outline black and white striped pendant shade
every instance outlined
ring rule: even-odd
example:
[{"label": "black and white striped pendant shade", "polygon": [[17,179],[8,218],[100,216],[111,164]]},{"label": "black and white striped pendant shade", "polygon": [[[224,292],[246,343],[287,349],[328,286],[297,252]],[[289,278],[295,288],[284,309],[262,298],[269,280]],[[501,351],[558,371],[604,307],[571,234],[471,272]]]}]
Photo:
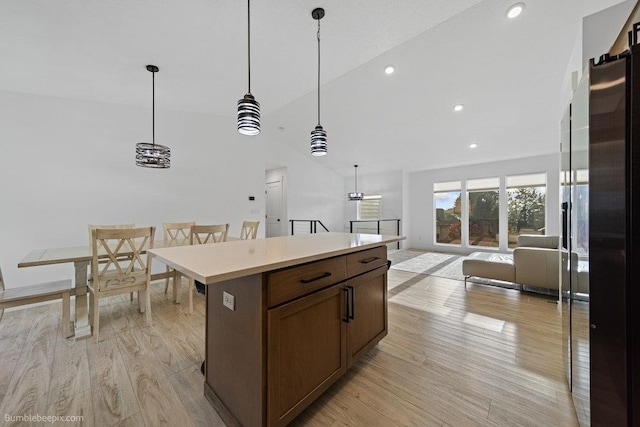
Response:
[{"label": "black and white striped pendant shade", "polygon": [[244,98],[238,101],[237,126],[239,133],[246,135],[258,135],[260,132],[260,104],[255,99],[251,93],[246,93]]},{"label": "black and white striped pendant shade", "polygon": [[311,154],[314,156],[323,156],[327,154],[327,134],[321,125],[317,125],[313,131],[311,131]]}]

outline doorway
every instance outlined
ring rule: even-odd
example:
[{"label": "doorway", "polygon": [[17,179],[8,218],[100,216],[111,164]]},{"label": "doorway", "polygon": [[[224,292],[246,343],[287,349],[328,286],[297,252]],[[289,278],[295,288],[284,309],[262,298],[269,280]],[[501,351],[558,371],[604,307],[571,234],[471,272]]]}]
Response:
[{"label": "doorway", "polygon": [[265,206],[266,237],[274,237],[286,235],[286,220],[285,185],[286,168],[268,169],[265,175]]}]

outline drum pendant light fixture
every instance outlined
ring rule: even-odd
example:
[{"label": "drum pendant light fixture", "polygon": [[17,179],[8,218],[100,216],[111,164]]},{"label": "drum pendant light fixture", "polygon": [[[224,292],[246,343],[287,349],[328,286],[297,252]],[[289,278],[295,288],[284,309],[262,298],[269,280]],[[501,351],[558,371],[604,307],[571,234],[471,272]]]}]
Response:
[{"label": "drum pendant light fixture", "polygon": [[138,166],[152,168],[170,168],[170,149],[164,145],[155,144],[155,73],[159,71],[158,67],[154,65],[147,65],[146,69],[152,73],[152,143],[136,143],[136,165]]},{"label": "drum pendant light fixture", "polygon": [[237,124],[238,132],[245,135],[258,135],[260,132],[260,106],[251,93],[251,82],[250,59],[250,0],[247,0],[248,5],[247,9],[248,35],[247,41],[248,63],[248,90],[243,99],[239,100],[238,103]]},{"label": "drum pendant light fixture", "polygon": [[324,8],[317,8],[312,11],[312,16],[318,23],[317,35],[318,49],[318,81],[317,85],[318,93],[318,123],[313,131],[311,131],[311,154],[314,156],[323,156],[327,154],[327,134],[320,123],[320,20],[324,17],[325,13]]},{"label": "drum pendant light fixture", "polygon": [[357,187],[357,171],[358,165],[354,165],[355,171],[355,191],[352,193],[348,193],[348,200],[351,201],[358,201],[363,200],[364,194],[360,192],[358,192]]}]

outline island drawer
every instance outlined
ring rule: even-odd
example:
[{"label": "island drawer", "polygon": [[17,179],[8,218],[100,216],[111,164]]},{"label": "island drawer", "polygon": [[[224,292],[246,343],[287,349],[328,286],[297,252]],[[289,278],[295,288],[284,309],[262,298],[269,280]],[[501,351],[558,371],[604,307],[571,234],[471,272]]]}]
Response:
[{"label": "island drawer", "polygon": [[386,264],[387,260],[387,247],[385,246],[378,247],[350,254],[346,256],[347,262],[347,273],[348,277],[352,277],[379,267]]},{"label": "island drawer", "polygon": [[308,294],[314,291],[339,282],[346,279],[346,256],[340,256],[305,264],[269,273],[267,273],[267,303],[269,307],[275,306],[280,304]]}]

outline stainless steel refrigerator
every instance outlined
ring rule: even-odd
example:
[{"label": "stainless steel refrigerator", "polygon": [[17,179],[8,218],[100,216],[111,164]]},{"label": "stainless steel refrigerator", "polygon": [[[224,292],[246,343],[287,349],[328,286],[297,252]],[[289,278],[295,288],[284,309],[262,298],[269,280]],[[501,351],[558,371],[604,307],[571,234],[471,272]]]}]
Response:
[{"label": "stainless steel refrigerator", "polygon": [[640,46],[636,45],[619,56],[612,57],[605,55],[590,64],[589,111],[589,309],[590,345],[590,404],[591,426],[640,426]]}]

